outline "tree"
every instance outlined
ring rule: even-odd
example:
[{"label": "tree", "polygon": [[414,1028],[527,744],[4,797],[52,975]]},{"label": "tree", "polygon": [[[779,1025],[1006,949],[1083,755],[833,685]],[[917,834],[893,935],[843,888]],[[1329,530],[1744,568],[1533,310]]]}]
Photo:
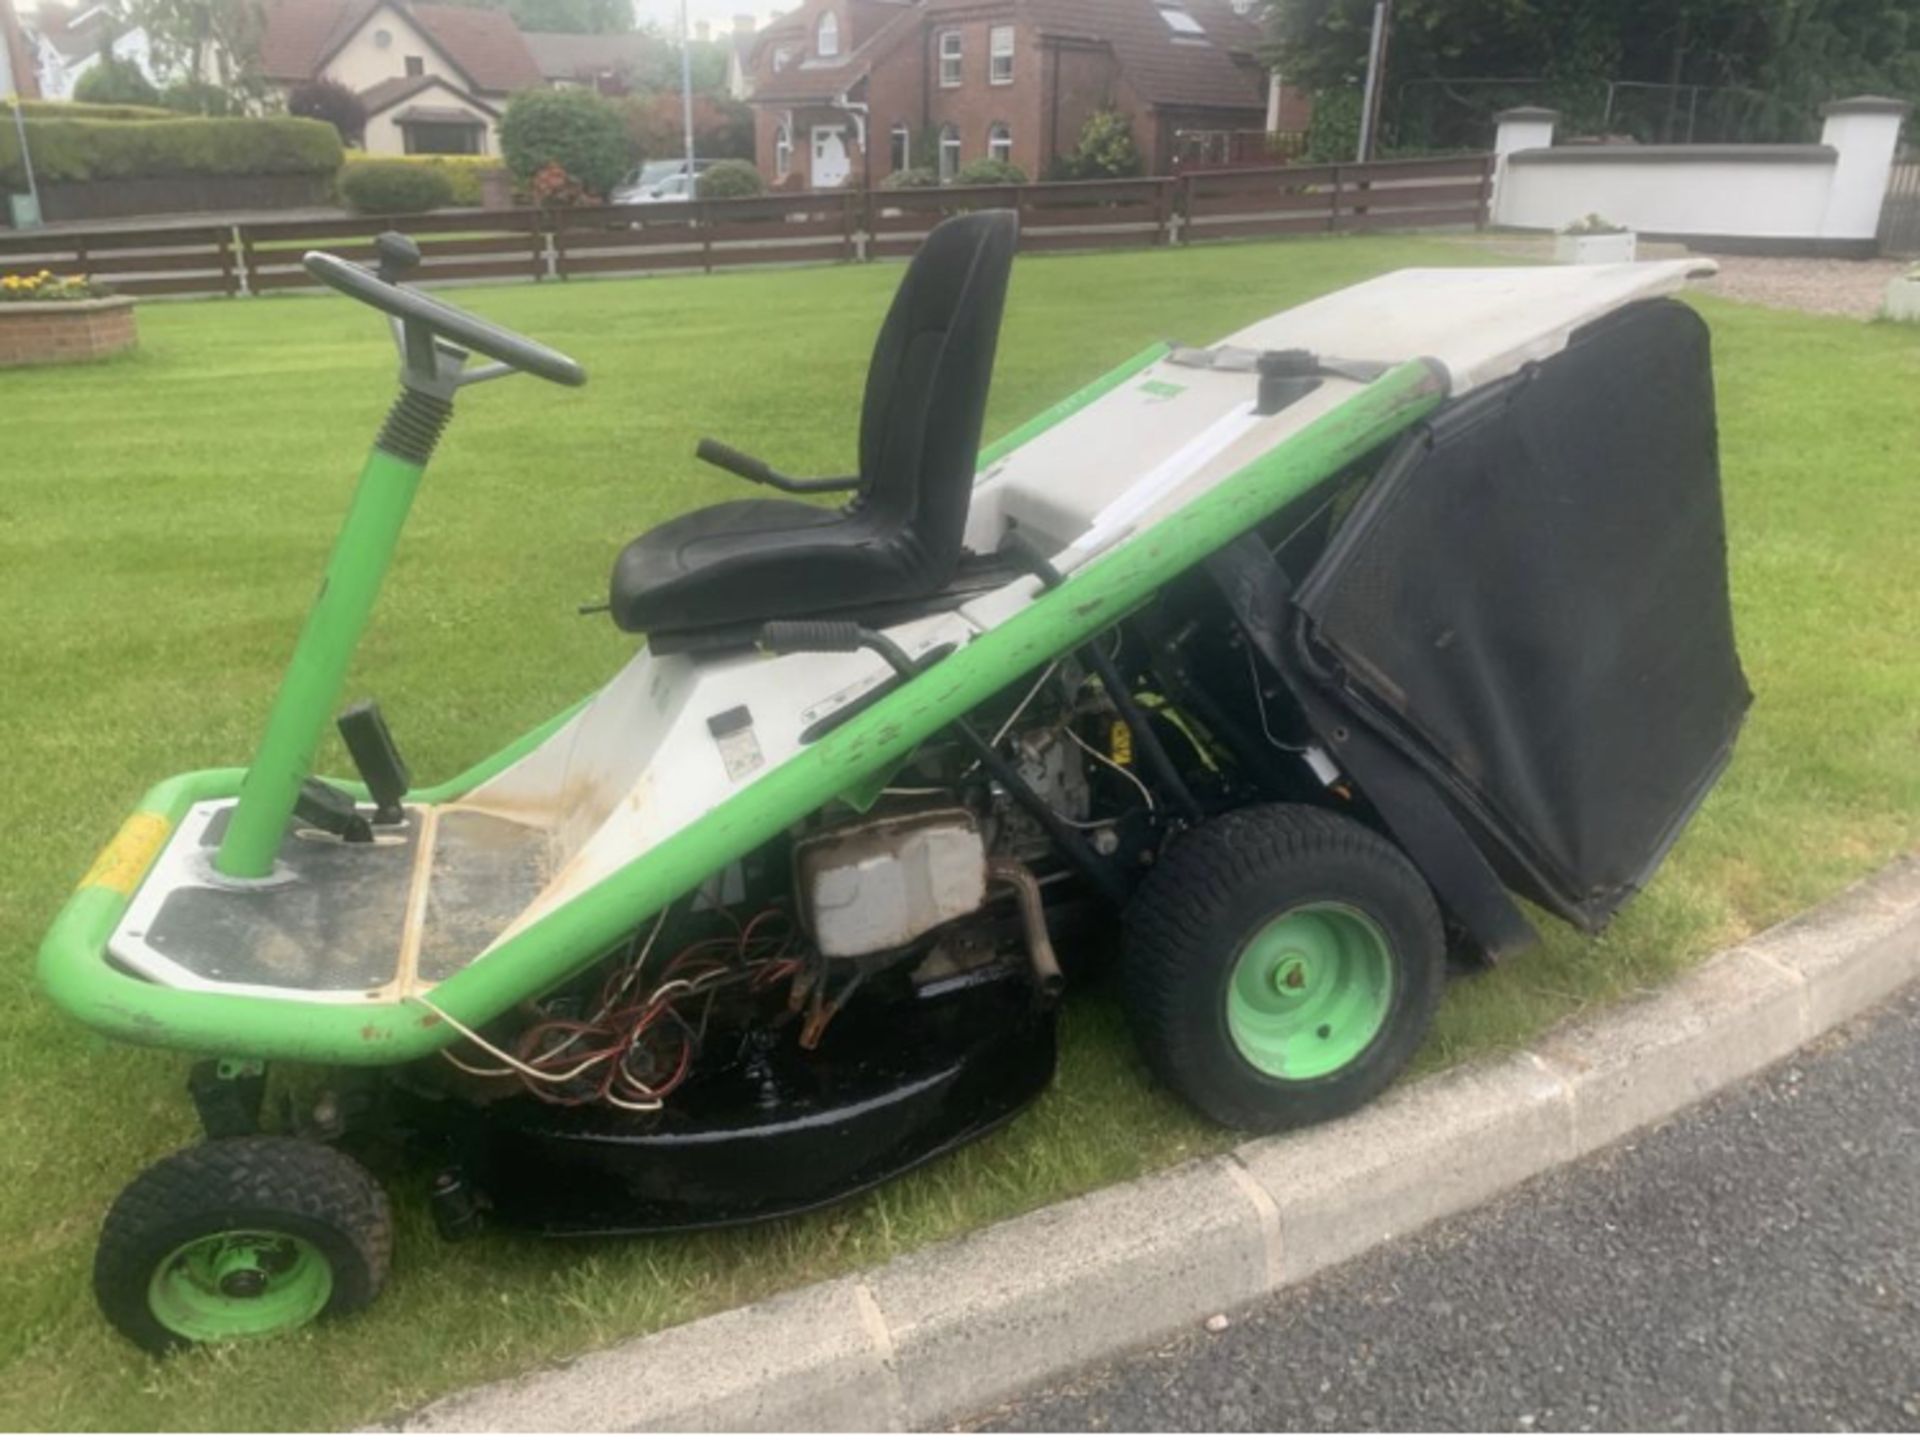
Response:
[{"label": "tree", "polygon": [[1068,180],[1130,178],[1144,173],[1145,163],[1134,139],[1130,117],[1113,110],[1098,110],[1089,115],[1083,126],[1076,148],[1071,154],[1055,158],[1049,169],[1050,178]]},{"label": "tree", "polygon": [[288,95],[287,110],[294,116],[322,120],[332,124],[344,144],[357,145],[362,144],[367,118],[366,105],[355,92],[339,82],[323,77],[296,86]]},{"label": "tree", "polygon": [[594,92],[580,89],[526,90],[512,98],[501,120],[501,149],[510,170],[523,185],[530,185],[536,174],[555,165],[592,196],[605,197],[627,171],[631,154],[619,111],[612,103]]},{"label": "tree", "polygon": [[160,100],[159,92],[137,63],[104,53],[81,77],[74,89],[74,100],[92,104],[125,104],[157,106]]},{"label": "tree", "polygon": [[[1485,145],[1493,111],[1513,103],[1545,103],[1562,111],[1571,130],[1623,129],[1645,140],[1683,138],[1687,110],[1715,137],[1763,140],[1811,138],[1821,101],[1871,90],[1920,99],[1920,0],[1472,0],[1395,0],[1385,114],[1389,141]],[[1272,60],[1290,83],[1315,92],[1339,92],[1360,84],[1364,70],[1374,0],[1264,0]],[[1663,89],[1618,92],[1607,115],[1607,81],[1626,81]],[[1457,118],[1451,128],[1433,117],[1447,107]],[[1522,80],[1511,89],[1488,83],[1487,77]],[[1622,96],[1641,102],[1623,111]]]},{"label": "tree", "polygon": [[[639,160],[680,158],[684,153],[684,124],[681,96],[676,91],[625,97],[617,102],[632,154]],[[727,97],[696,93],[693,99],[693,124],[697,158],[754,160],[755,148],[754,122],[751,107]]]},{"label": "tree", "polygon": [[121,0],[120,11],[129,23],[145,28],[157,62],[182,73],[187,80],[210,80],[245,100],[257,99],[265,87],[259,74],[258,49],[265,22],[263,0]]}]

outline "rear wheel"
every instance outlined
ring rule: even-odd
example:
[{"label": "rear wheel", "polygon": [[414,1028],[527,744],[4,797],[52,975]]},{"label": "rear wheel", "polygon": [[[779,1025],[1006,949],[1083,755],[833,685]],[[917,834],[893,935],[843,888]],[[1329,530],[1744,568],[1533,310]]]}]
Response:
[{"label": "rear wheel", "polygon": [[122,1333],[147,1350],[160,1352],[185,1344],[253,1339],[293,1331],[323,1316],[344,1315],[372,1303],[384,1283],[390,1263],[392,1227],[387,1199],[376,1181],[352,1159],[317,1143],[284,1137],[249,1136],[203,1142],[150,1166],[123,1191],[107,1215],[95,1257],[95,1293],[104,1314]]},{"label": "rear wheel", "polygon": [[1181,839],[1149,875],[1128,914],[1121,972],[1129,1017],[1147,1059],[1164,1081],[1199,1111],[1236,1130],[1267,1131],[1324,1120],[1354,1109],[1381,1091],[1410,1059],[1427,1030],[1444,981],[1446,944],[1439,910],[1419,871],[1389,841],[1358,823],[1311,807],[1268,804],[1220,816]]}]

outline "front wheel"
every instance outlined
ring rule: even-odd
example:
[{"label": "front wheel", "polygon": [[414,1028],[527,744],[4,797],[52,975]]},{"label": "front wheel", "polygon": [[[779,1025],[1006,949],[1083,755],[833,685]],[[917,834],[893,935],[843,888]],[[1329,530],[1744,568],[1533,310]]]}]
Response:
[{"label": "front wheel", "polygon": [[157,1354],[185,1344],[253,1339],[292,1331],[321,1317],[343,1315],[370,1304],[384,1284],[390,1261],[393,1227],[386,1197],[376,1181],[352,1159],[317,1143],[285,1137],[255,1135],[203,1142],[163,1159],[136,1178],[117,1198],[106,1219],[95,1255],[94,1292],[107,1319],[133,1342]]},{"label": "front wheel", "polygon": [[1218,817],[1181,839],[1149,874],[1127,917],[1121,977],[1128,1016],[1147,1060],[1164,1082],[1209,1118],[1234,1129],[1265,1132],[1329,1119],[1355,1109],[1380,1092],[1407,1063],[1427,1031],[1444,982],[1446,940],[1432,892],[1409,860],[1385,838],[1352,820],[1304,805],[1260,805]]}]

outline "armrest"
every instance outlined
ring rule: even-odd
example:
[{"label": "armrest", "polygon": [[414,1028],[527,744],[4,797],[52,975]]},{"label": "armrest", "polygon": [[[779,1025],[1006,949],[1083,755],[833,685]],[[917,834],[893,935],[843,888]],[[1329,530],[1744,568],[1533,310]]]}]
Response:
[{"label": "armrest", "polygon": [[697,458],[749,481],[792,494],[804,495],[857,490],[863,482],[859,476],[812,479],[799,479],[787,476],[759,460],[711,438],[703,438],[696,447]]}]

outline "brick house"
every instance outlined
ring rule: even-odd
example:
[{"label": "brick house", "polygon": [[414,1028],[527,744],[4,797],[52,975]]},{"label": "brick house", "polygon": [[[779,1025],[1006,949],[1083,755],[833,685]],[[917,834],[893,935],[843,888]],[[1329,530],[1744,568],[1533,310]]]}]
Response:
[{"label": "brick house", "polygon": [[1180,135],[1195,130],[1264,130],[1269,76],[1255,55],[1262,33],[1225,0],[807,0],[758,33],[749,61],[759,167],[770,184],[806,189],[877,185],[893,171],[927,163],[945,177],[985,156],[1008,160],[1038,179],[1055,156],[1073,151],[1087,116],[1106,107],[1128,114],[1150,173],[1168,174]]}]

